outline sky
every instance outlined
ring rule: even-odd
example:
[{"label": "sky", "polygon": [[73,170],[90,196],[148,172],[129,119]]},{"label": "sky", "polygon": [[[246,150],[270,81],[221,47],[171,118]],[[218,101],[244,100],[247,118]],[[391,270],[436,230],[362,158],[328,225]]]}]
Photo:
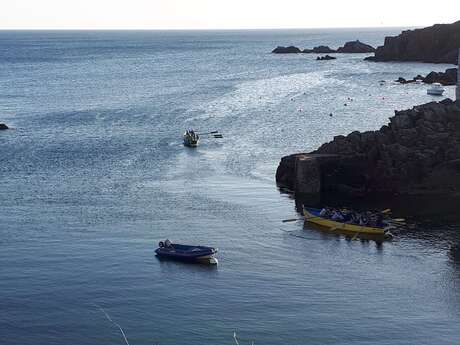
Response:
[{"label": "sky", "polygon": [[460,20],[460,0],[444,0],[440,2],[424,0],[289,0],[106,0],[0,0],[0,29],[243,29],[288,28],[384,27],[395,26],[403,27],[420,26],[427,26],[437,23],[449,23]]}]

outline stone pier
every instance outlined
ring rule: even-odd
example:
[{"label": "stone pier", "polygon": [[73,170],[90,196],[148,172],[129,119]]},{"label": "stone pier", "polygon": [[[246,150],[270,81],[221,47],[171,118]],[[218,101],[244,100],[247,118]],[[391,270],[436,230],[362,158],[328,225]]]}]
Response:
[{"label": "stone pier", "polygon": [[460,98],[455,102],[449,99],[420,105],[408,110],[396,111],[389,124],[377,131],[359,132],[355,131],[346,136],[337,136],[330,142],[323,145],[315,151],[308,153],[302,153],[283,157],[277,170],[276,179],[279,185],[291,190],[297,195],[340,196],[358,198],[364,197],[379,198],[385,195],[432,196],[432,195],[460,197]]},{"label": "stone pier", "polygon": [[321,193],[321,174],[319,164],[316,158],[308,155],[299,155],[295,162],[295,173],[294,190],[301,194],[315,195]]}]

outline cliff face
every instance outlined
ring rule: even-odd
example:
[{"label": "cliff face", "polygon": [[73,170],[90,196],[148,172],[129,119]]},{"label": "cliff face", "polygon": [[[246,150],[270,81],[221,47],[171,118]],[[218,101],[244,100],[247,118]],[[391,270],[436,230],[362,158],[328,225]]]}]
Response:
[{"label": "cliff face", "polygon": [[386,37],[384,45],[377,48],[374,57],[365,58],[372,61],[415,61],[437,63],[444,63],[457,64],[458,58],[458,50],[460,47],[460,21],[450,24],[437,24],[427,28],[403,31],[400,35],[393,37]]},{"label": "cliff face", "polygon": [[314,152],[283,157],[277,171],[276,179],[279,184],[287,186],[300,194],[329,193],[341,194],[345,196],[377,196],[381,194],[420,195],[429,195],[433,194],[458,196],[460,192],[460,101],[454,102],[448,99],[438,103],[432,102],[403,111],[396,111],[389,124],[377,131],[353,132],[346,136],[338,136],[332,141],[323,145]]}]

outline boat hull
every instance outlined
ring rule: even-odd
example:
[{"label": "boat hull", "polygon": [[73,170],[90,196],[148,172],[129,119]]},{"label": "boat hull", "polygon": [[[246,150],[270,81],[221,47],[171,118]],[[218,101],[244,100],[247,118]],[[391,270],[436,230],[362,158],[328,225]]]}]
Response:
[{"label": "boat hull", "polygon": [[192,135],[186,132],[183,136],[183,142],[184,146],[191,147],[198,147],[199,137],[198,135]]},{"label": "boat hull", "polygon": [[184,145],[185,146],[194,148],[198,146],[198,141],[193,141],[185,140],[185,138],[183,143]]},{"label": "boat hull", "polygon": [[442,96],[444,92],[444,90],[439,90],[441,91],[435,90],[427,90],[427,94],[430,95],[438,96]]},{"label": "boat hull", "polygon": [[306,221],[326,228],[326,229],[336,231],[355,234],[360,234],[379,235],[384,236],[386,233],[385,229],[383,228],[370,227],[347,223],[343,223],[320,217],[319,215],[320,209],[306,208],[304,210],[304,216]]},{"label": "boat hull", "polygon": [[217,264],[218,262],[215,256],[218,250],[211,247],[195,246],[190,246],[173,244],[171,248],[161,247],[156,249],[155,252],[158,258],[168,260],[178,261],[192,263],[213,264]]}]

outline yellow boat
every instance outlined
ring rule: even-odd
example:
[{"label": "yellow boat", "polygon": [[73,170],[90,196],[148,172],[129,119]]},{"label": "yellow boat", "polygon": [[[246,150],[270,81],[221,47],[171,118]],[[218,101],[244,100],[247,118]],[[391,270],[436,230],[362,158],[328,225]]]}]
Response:
[{"label": "yellow boat", "polygon": [[320,209],[312,208],[304,208],[304,216],[306,221],[326,228],[331,231],[345,232],[359,234],[381,235],[383,236],[390,235],[386,229],[382,227],[372,227],[340,222],[324,218],[319,215],[321,211]]}]

